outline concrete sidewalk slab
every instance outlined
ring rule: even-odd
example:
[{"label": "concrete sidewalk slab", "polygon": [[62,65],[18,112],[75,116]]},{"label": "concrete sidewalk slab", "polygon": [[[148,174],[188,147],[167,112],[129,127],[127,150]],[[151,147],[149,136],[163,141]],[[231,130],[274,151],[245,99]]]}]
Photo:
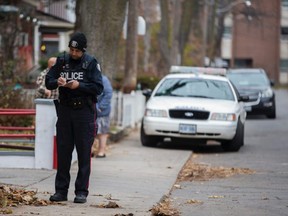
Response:
[{"label": "concrete sidewalk slab", "polygon": [[[71,182],[68,197],[68,202],[63,202],[63,205],[53,205],[36,207],[34,206],[23,206],[13,209],[13,215],[26,215],[30,214],[45,215],[96,215],[101,216],[132,213],[134,215],[147,216],[152,214],[148,211],[160,201],[163,196],[168,194],[176,179],[178,174],[182,167],[191,155],[191,151],[143,147],[139,140],[139,131],[132,131],[129,135],[117,143],[111,144],[106,158],[91,158],[92,166],[89,191],[88,202],[84,204],[77,204],[73,203],[74,195],[74,183],[77,172],[77,163],[73,164],[71,170]],[[50,195],[54,193],[54,183],[56,171],[52,170],[0,169],[0,183],[10,184],[18,186],[25,186],[27,190],[38,190],[37,197],[41,199],[49,199]],[[121,208],[98,208],[97,205],[104,204],[108,204],[109,201],[116,202]]]}]

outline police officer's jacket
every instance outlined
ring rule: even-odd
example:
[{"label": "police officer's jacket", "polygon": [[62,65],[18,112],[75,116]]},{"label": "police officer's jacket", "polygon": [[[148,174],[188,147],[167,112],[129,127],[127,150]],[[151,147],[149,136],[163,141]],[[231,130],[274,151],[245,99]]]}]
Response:
[{"label": "police officer's jacket", "polygon": [[51,67],[45,78],[45,84],[47,89],[52,90],[58,88],[57,80],[60,76],[65,77],[68,83],[71,80],[77,80],[79,83],[79,87],[75,89],[71,89],[64,87],[59,87],[59,99],[64,101],[69,99],[82,97],[85,98],[89,98],[96,102],[97,96],[101,94],[103,90],[102,76],[101,74],[100,67],[96,59],[85,52],[79,60],[75,60],[70,57],[70,55],[65,54],[58,57],[55,65]]}]

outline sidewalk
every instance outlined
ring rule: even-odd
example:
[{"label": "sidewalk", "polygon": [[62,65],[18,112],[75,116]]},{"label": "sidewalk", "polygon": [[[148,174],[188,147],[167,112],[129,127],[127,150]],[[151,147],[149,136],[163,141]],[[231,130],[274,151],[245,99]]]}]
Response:
[{"label": "sidewalk", "polygon": [[[77,204],[73,203],[74,195],[74,183],[77,172],[77,163],[73,164],[71,171],[71,183],[68,198],[68,202],[63,202],[63,205],[36,206],[23,206],[13,209],[13,215],[28,215],[32,214],[39,215],[55,215],[64,216],[95,215],[100,216],[127,215],[131,212],[133,216],[151,216],[149,210],[161,200],[162,196],[168,194],[174,183],[180,170],[192,153],[189,151],[143,147],[140,142],[139,131],[133,131],[119,142],[111,144],[106,158],[92,158],[91,162],[92,164],[88,201],[84,204]],[[4,169],[0,169],[0,183],[11,184],[17,186],[24,186],[28,190],[38,190],[37,198],[48,200],[50,195],[54,193],[54,183],[56,170]],[[107,205],[109,201],[116,202],[121,208],[99,208],[98,205]]]}]

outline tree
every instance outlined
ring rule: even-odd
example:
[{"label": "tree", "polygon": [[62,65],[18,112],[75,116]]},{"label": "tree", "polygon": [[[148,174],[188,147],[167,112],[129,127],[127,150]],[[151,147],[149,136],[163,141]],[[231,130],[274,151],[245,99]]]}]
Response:
[{"label": "tree", "polygon": [[172,64],[180,65],[183,61],[184,51],[186,45],[189,40],[189,36],[191,33],[192,20],[198,16],[199,5],[198,1],[194,0],[169,0],[171,1],[164,0],[160,0],[161,16],[160,27],[160,31],[158,37],[159,47],[162,58],[162,68],[163,66],[162,74],[166,74]]},{"label": "tree", "polygon": [[[0,11],[0,38],[2,42],[2,44],[0,48],[0,72],[2,75],[1,79],[13,79],[16,66],[14,66],[13,61],[15,58],[15,49],[17,46],[17,40],[16,40],[19,34],[20,30],[20,25],[18,17],[18,8],[13,6],[6,6],[6,10]],[[7,68],[11,68],[8,71]],[[2,3],[6,3],[8,2],[4,2]],[[0,5],[2,2],[1,0]]]},{"label": "tree", "polygon": [[143,66],[143,70],[145,73],[149,72],[150,69],[152,64],[149,64],[150,53],[151,43],[151,28],[152,24],[158,21],[158,14],[157,12],[158,0],[148,0],[150,1],[145,0],[141,0],[141,4],[143,12],[143,14],[146,24],[146,32],[144,36],[143,37],[144,47]]},{"label": "tree", "polygon": [[189,0],[185,0],[183,3],[183,7],[182,5],[183,10],[181,14],[181,19],[179,37],[179,48],[181,56],[181,64],[183,64],[183,59],[185,47],[189,39],[190,33],[191,33],[194,26],[193,27],[193,22],[194,20],[198,20],[199,10],[199,1],[192,0],[194,1]]},{"label": "tree", "polygon": [[107,1],[105,0],[85,1],[77,0],[76,5],[76,16],[75,31],[82,31],[87,36],[88,44],[88,52],[96,57],[100,63],[102,68],[102,72],[109,77],[111,80],[117,72],[117,55],[118,45],[121,35],[125,18],[125,12],[127,0],[111,0]]},{"label": "tree", "polygon": [[[227,5],[231,4],[231,0],[217,0],[213,6],[214,12],[216,9],[217,17],[216,21],[217,23],[215,27],[216,27],[216,31],[213,38],[210,39],[214,42],[212,42],[210,48],[211,46],[211,54],[210,58],[217,57],[221,57],[221,51],[222,39],[224,31],[224,22],[225,18],[230,11],[228,10],[220,10],[222,9],[226,7],[227,7]],[[210,24],[213,24],[214,26],[214,22]]]},{"label": "tree", "polygon": [[160,0],[161,17],[160,26],[160,31],[158,35],[158,39],[159,47],[162,58],[163,70],[166,71],[168,70],[171,64],[170,61],[170,55],[169,36],[170,28],[169,9],[169,2],[165,0]]},{"label": "tree", "polygon": [[137,56],[138,49],[137,51],[138,45],[138,33],[137,29],[138,25],[138,11],[139,1],[137,0],[129,0],[128,14],[127,18],[127,30],[126,51],[125,69],[125,73],[124,77],[125,77],[123,85],[122,90],[125,93],[129,93],[136,88],[137,82],[137,68],[138,54]]}]

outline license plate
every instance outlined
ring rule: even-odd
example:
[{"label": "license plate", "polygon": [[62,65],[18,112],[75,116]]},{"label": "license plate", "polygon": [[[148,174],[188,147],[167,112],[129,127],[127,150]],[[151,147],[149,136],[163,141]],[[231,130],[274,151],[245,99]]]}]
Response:
[{"label": "license plate", "polygon": [[184,124],[180,124],[179,127],[179,133],[190,134],[195,134],[196,132],[196,125]]}]

